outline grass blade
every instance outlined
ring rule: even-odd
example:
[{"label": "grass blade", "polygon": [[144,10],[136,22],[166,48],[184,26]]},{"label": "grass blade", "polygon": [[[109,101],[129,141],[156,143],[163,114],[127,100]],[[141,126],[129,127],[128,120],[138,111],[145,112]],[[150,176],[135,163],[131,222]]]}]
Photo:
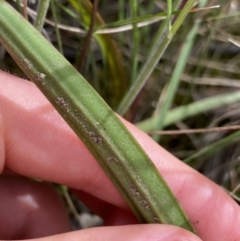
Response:
[{"label": "grass blade", "polygon": [[106,104],[103,100],[83,78],[47,40],[29,23],[24,20],[6,1],[0,0],[0,40],[4,46],[28,76],[45,95],[83,142],[105,171],[128,203],[137,217],[141,222],[154,223],[165,223],[179,226],[194,232],[194,230],[173,194],[147,155],[113,112]]},{"label": "grass blade", "polygon": [[170,30],[170,32],[165,34],[161,43],[157,42],[150,53],[145,65],[143,67],[138,76],[138,77],[131,87],[131,88],[121,102],[117,110],[117,111],[120,115],[124,115],[131,105],[142,88],[146,81],[150,75],[161,57],[165,51],[170,42],[171,42],[172,38],[169,38],[169,34],[173,37],[183,22],[186,16],[187,16],[195,2],[195,0],[189,0],[184,7]]},{"label": "grass blade", "polygon": [[[236,91],[228,94],[218,95],[213,97],[209,97],[205,99],[198,101],[188,105],[179,107],[172,110],[168,112],[164,122],[163,125],[165,127],[172,124],[176,122],[201,113],[221,107],[225,105],[228,105],[232,103],[240,101],[240,91]],[[137,127],[147,132],[156,129],[157,126],[160,121],[161,116],[156,116],[158,117],[152,117],[136,124]]]},{"label": "grass blade", "polygon": [[[132,59],[131,76],[131,82],[133,82],[137,73],[138,67],[138,56],[139,44],[140,40],[139,31],[136,23],[133,23],[133,43],[132,41],[133,47]],[[138,4],[136,0],[132,0],[130,1],[131,5],[131,10],[132,16],[133,18],[137,17],[138,9]]]},{"label": "grass blade", "polygon": [[41,32],[45,19],[48,9],[50,0],[40,0],[38,4],[37,13],[37,15],[34,26],[35,26],[36,29],[40,32]]},{"label": "grass blade", "polygon": [[[240,131],[237,131],[232,134],[220,140],[209,146],[208,146],[197,152],[192,155],[184,160],[183,161],[188,164],[190,165],[198,158],[200,158],[202,160],[214,154],[215,153],[228,145],[232,144],[236,139],[240,137]],[[197,164],[199,164],[198,162]]]},{"label": "grass blade", "polygon": [[57,39],[58,48],[61,54],[63,54],[62,43],[61,39],[60,32],[57,26],[58,25],[57,16],[55,8],[55,6],[54,1],[56,0],[51,0],[51,10],[53,15],[55,26],[55,28]]}]

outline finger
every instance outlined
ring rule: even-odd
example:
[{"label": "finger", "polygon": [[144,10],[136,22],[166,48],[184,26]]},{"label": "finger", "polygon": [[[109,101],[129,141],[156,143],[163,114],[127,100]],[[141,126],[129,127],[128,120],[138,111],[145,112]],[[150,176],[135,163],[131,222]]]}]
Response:
[{"label": "finger", "polygon": [[[65,234],[52,236],[47,238],[38,239],[38,241],[64,241],[69,240],[73,241],[77,240],[86,241],[113,241],[111,240],[118,241],[174,241],[178,240],[191,241],[202,241],[198,237],[187,231],[173,226],[161,225],[151,224],[153,225],[130,225],[126,226],[110,227],[92,228]],[[34,241],[33,239],[28,241]]]},{"label": "finger", "polygon": [[71,230],[69,219],[68,219],[64,205],[62,201],[49,185],[33,182],[27,179],[14,176],[1,176],[0,179],[0,232],[0,240],[6,239],[7,240],[36,238],[67,232]]},{"label": "finger", "polygon": [[[55,182],[62,183],[74,188],[82,190],[92,195],[120,208],[127,209],[127,205],[102,170],[88,151],[59,116],[53,108],[37,89],[33,84],[5,74],[0,72],[0,107],[1,119],[0,130],[2,133],[0,141],[0,156],[0,169],[4,166],[4,159],[8,168],[23,175],[32,176]],[[213,183],[192,169],[182,163],[160,147],[145,134],[127,122],[124,122],[129,129],[143,147],[168,183],[190,218],[201,237],[205,240],[216,240],[216,236],[221,240],[240,239],[240,214],[238,205],[221,189]],[[4,150],[6,157],[3,156]]]},{"label": "finger", "polygon": [[76,196],[93,212],[102,218],[103,218],[105,227],[106,226],[114,226],[119,225],[134,224],[139,223],[137,219],[134,215],[130,210],[123,209],[116,206],[108,203],[85,192],[77,190],[73,190]]}]

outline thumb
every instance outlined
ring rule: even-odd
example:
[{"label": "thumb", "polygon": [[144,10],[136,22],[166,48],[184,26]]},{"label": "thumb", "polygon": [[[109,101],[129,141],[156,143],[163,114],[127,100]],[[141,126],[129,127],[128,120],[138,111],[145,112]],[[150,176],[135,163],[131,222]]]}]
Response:
[{"label": "thumb", "polygon": [[[103,227],[91,228],[64,234],[38,239],[38,241],[61,241],[70,240],[93,241],[91,240],[98,241],[123,241],[121,240],[128,241],[188,241],[201,241],[201,239],[196,236],[188,231],[174,226],[157,224],[139,224],[137,225],[116,226],[112,227]],[[34,241],[33,239],[29,241]]]}]

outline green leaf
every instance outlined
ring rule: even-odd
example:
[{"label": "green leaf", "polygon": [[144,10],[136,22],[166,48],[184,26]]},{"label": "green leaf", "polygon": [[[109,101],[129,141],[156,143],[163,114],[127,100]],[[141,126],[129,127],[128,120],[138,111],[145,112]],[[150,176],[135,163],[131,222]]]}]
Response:
[{"label": "green leaf", "polygon": [[194,232],[193,228],[178,202],[152,162],[140,146],[119,119],[103,100],[75,69],[71,65],[36,29],[22,18],[6,1],[0,0],[0,40],[3,45],[28,76],[37,86],[80,138],[105,171],[132,209],[135,214],[141,222],[154,223],[165,223],[179,226]]}]

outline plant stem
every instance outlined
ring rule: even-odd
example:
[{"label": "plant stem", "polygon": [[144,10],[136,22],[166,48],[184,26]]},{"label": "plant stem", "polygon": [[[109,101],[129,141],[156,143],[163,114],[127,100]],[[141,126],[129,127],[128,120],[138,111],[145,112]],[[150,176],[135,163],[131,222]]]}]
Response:
[{"label": "plant stem", "polygon": [[93,32],[95,24],[96,17],[98,5],[99,0],[94,0],[93,7],[92,9],[91,20],[88,32],[86,37],[85,40],[81,54],[79,58],[79,60],[77,66],[78,71],[81,73],[81,71],[83,64],[84,60],[90,45]]},{"label": "plant stem", "polygon": [[38,4],[37,13],[37,15],[34,26],[35,26],[36,29],[40,32],[41,32],[45,19],[48,9],[49,5],[49,1],[51,0],[40,0]]},{"label": "plant stem", "polygon": [[58,30],[58,25],[57,16],[55,8],[54,0],[51,0],[51,9],[53,16],[55,24],[55,29],[57,38],[58,48],[61,54],[63,55],[62,43],[59,28]]}]

